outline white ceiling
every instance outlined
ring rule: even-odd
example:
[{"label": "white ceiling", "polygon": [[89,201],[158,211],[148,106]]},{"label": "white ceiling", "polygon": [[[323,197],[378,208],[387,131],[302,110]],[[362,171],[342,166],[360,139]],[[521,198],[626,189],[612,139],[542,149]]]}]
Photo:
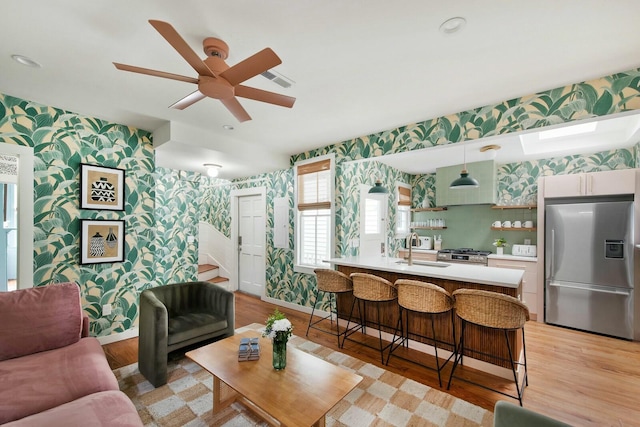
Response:
[{"label": "white ceiling", "polygon": [[[234,0],[141,0],[85,1],[3,0],[0,4],[0,92],[151,131],[157,131],[156,142],[170,141],[157,148],[157,164],[166,167],[204,172],[203,163],[222,163],[221,178],[243,177],[286,167],[292,154],[408,124],[639,67],[640,37],[640,0],[562,0],[515,1],[375,0]],[[194,77],[196,73],[147,22],[150,18],[170,22],[193,49],[204,58],[201,46],[204,37],[221,37],[231,47],[227,63],[231,66],[266,47],[271,47],[284,62],[273,69],[296,82],[287,90],[258,75],[245,84],[298,98],[292,110],[245,99],[239,100],[254,120],[239,124],[218,100],[205,99],[182,111],[166,108],[195,89],[192,84],[115,70],[112,61]],[[442,22],[457,15],[466,18],[468,24],[457,34],[446,35],[437,31]],[[10,59],[11,54],[23,54],[42,64],[40,70],[23,66]],[[225,123],[236,127],[232,132],[222,129]]]}]

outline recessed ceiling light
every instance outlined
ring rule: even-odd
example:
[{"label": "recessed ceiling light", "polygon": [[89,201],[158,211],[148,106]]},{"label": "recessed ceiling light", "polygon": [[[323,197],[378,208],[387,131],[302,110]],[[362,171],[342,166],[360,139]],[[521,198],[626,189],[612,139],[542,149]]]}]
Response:
[{"label": "recessed ceiling light", "polygon": [[466,19],[462,17],[454,17],[445,21],[440,25],[439,30],[444,34],[451,34],[456,32],[460,30],[464,27],[466,23]]},{"label": "recessed ceiling light", "polygon": [[234,130],[234,126],[230,125],[223,125],[223,129],[228,130]]},{"label": "recessed ceiling light", "polygon": [[28,57],[22,55],[14,54],[15,55],[11,55],[11,58],[22,65],[23,65],[35,68],[42,68],[42,65]]}]

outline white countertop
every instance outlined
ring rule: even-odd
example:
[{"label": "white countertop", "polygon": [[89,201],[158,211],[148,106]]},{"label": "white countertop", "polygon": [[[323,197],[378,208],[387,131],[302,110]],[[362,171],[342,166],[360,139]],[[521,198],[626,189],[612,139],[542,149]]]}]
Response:
[{"label": "white countertop", "polygon": [[446,263],[447,267],[437,267],[417,265],[398,264],[399,258],[375,256],[369,257],[354,257],[333,258],[327,261],[332,264],[374,270],[419,276],[437,278],[511,288],[519,288],[523,275],[523,270],[501,268],[453,263],[437,262],[442,265]]}]

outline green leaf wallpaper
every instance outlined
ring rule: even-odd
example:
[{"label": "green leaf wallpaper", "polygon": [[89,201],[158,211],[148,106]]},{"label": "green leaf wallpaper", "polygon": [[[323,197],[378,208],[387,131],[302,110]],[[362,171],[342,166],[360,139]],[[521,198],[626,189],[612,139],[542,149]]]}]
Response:
[{"label": "green leaf wallpaper", "polygon": [[[154,164],[151,135],[147,132],[41,105],[6,95],[0,95],[0,142],[34,147],[34,189],[34,287],[66,281],[78,282],[82,290],[84,311],[91,318],[91,334],[97,336],[122,332],[132,327],[138,316],[138,296],[140,289],[156,285],[154,261],[156,224],[154,211],[155,181],[153,176]],[[125,263],[79,265],[79,220],[89,218],[124,219],[126,228]],[[125,212],[79,210],[79,166],[81,162],[125,169]],[[108,303],[112,304],[112,314],[101,318],[101,306]]]},{"label": "green leaf wallpaper", "polygon": [[155,171],[156,183],[155,215],[156,219],[156,250],[155,254],[156,270],[156,282],[160,285],[197,280],[197,270],[198,258],[197,247],[195,243],[188,243],[189,235],[197,239],[201,208],[201,175],[197,173],[172,170],[158,167]]},{"label": "green leaf wallpaper", "polygon": [[[199,219],[211,223],[226,236],[230,236],[230,190],[263,185],[267,190],[267,225],[266,296],[309,307],[315,287],[315,276],[293,272],[293,227],[290,231],[289,248],[273,248],[273,197],[289,197],[293,224],[293,169],[277,171],[226,184],[193,174],[155,167],[151,133],[0,94],[0,142],[33,147],[35,155],[34,206],[34,286],[69,280],[78,282],[82,289],[84,310],[91,318],[91,334],[102,336],[124,331],[134,326],[138,315],[138,294],[144,288],[176,281],[191,280],[197,272],[197,243],[186,244],[188,236],[196,234]],[[420,122],[337,143],[292,156],[291,163],[329,153],[336,153],[336,186],[337,234],[336,251],[338,255],[353,253],[346,243],[359,233],[357,186],[361,183],[372,185],[378,172],[389,189],[400,180],[414,185],[413,200],[417,207],[425,197],[433,207],[435,200],[435,175],[410,176],[372,161],[375,157],[529,129],[627,111],[640,109],[640,68],[621,73]],[[536,177],[545,174],[637,167],[640,157],[637,147],[632,150],[618,150],[590,155],[498,166],[500,199],[527,199],[536,193]],[[78,259],[79,222],[81,218],[125,219],[126,225],[125,263],[79,266]],[[125,212],[79,210],[78,170],[82,162],[126,169]],[[111,303],[114,314],[101,318],[101,305]],[[394,195],[389,197],[389,211],[392,222],[395,215]],[[395,251],[399,243],[390,233],[390,250]],[[348,163],[362,158],[370,162]]]},{"label": "green leaf wallpaper", "polygon": [[206,222],[213,225],[224,235],[228,238],[232,237],[230,229],[231,223],[230,192],[232,185],[228,181],[206,176],[202,176],[200,189],[202,193],[201,212],[200,221]]}]

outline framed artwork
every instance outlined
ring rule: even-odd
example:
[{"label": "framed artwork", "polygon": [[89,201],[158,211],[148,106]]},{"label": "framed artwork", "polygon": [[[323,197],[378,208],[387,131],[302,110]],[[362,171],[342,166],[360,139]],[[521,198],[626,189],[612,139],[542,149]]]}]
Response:
[{"label": "framed artwork", "polygon": [[124,262],[125,232],[125,220],[81,219],[80,246],[80,264],[90,264]]},{"label": "framed artwork", "polygon": [[109,210],[120,211],[124,211],[125,170],[121,169],[92,165],[81,163],[80,180],[81,197],[80,208],[84,209]]}]

